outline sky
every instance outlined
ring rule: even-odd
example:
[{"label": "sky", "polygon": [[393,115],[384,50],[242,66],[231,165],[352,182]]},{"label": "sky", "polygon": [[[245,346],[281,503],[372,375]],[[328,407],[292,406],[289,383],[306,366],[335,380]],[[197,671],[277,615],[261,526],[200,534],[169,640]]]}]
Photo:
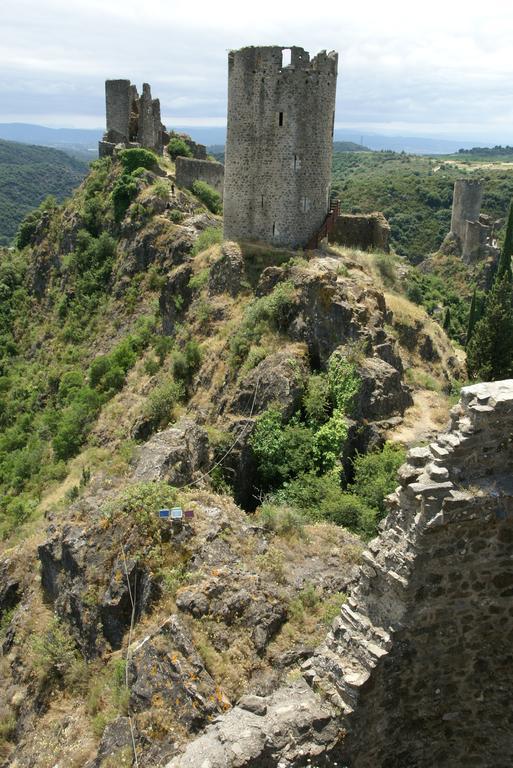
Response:
[{"label": "sky", "polygon": [[161,99],[163,122],[170,127],[226,124],[227,51],[247,45],[300,45],[313,55],[323,49],[339,51],[336,127],[354,130],[356,135],[370,133],[451,138],[513,144],[513,3],[509,0],[431,0],[422,4],[413,0],[341,0],[331,3],[272,0],[186,0],[2,0],[0,35],[0,122],[28,122],[55,127],[96,128],[104,126],[104,79],[128,78],[140,87],[143,81],[151,83],[153,96]]}]

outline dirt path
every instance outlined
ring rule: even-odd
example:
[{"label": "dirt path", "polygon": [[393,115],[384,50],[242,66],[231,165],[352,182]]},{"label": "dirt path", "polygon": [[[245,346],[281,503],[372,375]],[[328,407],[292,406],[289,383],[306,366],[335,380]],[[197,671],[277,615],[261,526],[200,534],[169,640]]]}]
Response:
[{"label": "dirt path", "polygon": [[387,439],[401,443],[408,447],[431,441],[448,423],[450,404],[447,396],[435,391],[420,389],[413,392],[414,404],[405,413],[403,423],[387,433]]}]

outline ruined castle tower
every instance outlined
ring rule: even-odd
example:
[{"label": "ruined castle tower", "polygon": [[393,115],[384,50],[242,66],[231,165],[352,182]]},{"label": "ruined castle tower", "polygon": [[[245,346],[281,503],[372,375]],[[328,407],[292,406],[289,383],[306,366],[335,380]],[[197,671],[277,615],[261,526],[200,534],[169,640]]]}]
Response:
[{"label": "ruined castle tower", "polygon": [[498,249],[495,241],[496,231],[500,226],[502,222],[494,222],[487,216],[481,214],[481,208],[483,197],[483,182],[477,179],[460,179],[455,182],[454,187],[451,226],[451,230],[442,247],[442,252],[450,253],[455,252],[460,254],[465,264],[488,257],[494,259],[498,258]]},{"label": "ruined castle tower", "polygon": [[455,182],[453,200],[451,227],[451,232],[457,236],[463,244],[466,236],[466,225],[468,221],[473,222],[478,221],[480,215],[483,195],[483,188],[481,180],[469,179],[460,179]]},{"label": "ruined castle tower", "polygon": [[229,53],[228,116],[224,190],[224,237],[233,240],[257,240],[277,245],[294,247],[305,246],[322,225],[329,210],[329,201],[338,55],[334,52],[321,52],[310,61],[309,53],[298,47],[287,49],[276,46],[243,48]]},{"label": "ruined castle tower", "polygon": [[129,80],[123,79],[105,81],[106,107],[106,131],[99,145],[99,157],[111,154],[117,144],[141,146],[161,154],[163,150],[163,144],[169,139],[161,120],[160,103],[158,99],[152,99],[150,85],[143,83],[143,94],[139,96],[136,86],[131,84]]}]

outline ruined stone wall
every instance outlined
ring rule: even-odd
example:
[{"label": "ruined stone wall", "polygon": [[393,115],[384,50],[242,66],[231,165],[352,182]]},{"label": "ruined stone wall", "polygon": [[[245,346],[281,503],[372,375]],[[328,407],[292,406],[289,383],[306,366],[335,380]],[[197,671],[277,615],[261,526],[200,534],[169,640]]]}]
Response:
[{"label": "ruined stone wall", "polygon": [[337,218],[334,229],[329,235],[329,242],[338,244],[343,246],[367,251],[377,249],[388,252],[389,246],[390,226],[382,213],[360,214],[343,214]]},{"label": "ruined stone wall", "polygon": [[224,166],[220,163],[212,161],[200,160],[178,156],[176,159],[176,182],[179,187],[192,188],[193,182],[199,180],[205,182],[215,189],[221,196],[223,195],[224,177]]},{"label": "ruined stone wall", "polygon": [[512,708],[513,670],[513,380],[463,388],[461,402],[451,412],[451,428],[428,447],[412,449],[399,473],[399,488],[390,498],[390,511],[380,536],[369,544],[355,580],[355,586],[322,645],[302,667],[302,679],[266,697],[245,697],[232,711],[212,725],[169,764],[168,768],[192,768],[208,757],[210,768],[298,768],[307,764],[355,768],[507,768],[513,764]]},{"label": "ruined stone wall", "polygon": [[169,137],[171,141],[174,138],[178,138],[185,142],[192,154],[192,158],[200,160],[207,160],[207,153],[206,146],[202,144],[196,142],[187,134],[174,131],[171,131]]},{"label": "ruined stone wall", "polygon": [[168,135],[161,121],[160,104],[159,99],[152,99],[150,87],[147,83],[143,84],[143,91],[140,97],[135,86],[131,84],[129,80],[107,80],[105,84],[106,96],[106,131],[102,139],[99,143],[99,157],[112,155],[117,144],[146,148],[162,154],[164,143],[168,142]]},{"label": "ruined stone wall", "polygon": [[304,246],[323,223],[328,211],[337,71],[337,54],[322,52],[310,61],[309,54],[301,48],[291,47],[291,64],[283,67],[281,46],[243,48],[229,53],[228,118],[225,169],[224,216],[224,237],[230,240],[259,240],[277,245]]}]

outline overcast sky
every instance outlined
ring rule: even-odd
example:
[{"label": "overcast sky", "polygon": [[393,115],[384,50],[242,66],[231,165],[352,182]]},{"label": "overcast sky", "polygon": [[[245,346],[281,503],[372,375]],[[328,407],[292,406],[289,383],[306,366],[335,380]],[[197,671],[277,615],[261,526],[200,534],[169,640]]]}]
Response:
[{"label": "overcast sky", "polygon": [[0,18],[0,122],[30,122],[59,127],[102,127],[104,123],[104,79],[125,77],[140,86],[143,81],[151,82],[153,95],[160,97],[164,122],[168,125],[224,125],[226,112],[227,50],[251,44],[301,45],[313,54],[322,49],[336,49],[340,56],[336,126],[366,132],[449,137],[513,144],[513,3],[509,0],[432,0],[423,3],[413,0],[337,0],[333,3],[280,0],[210,0],[3,0]]}]

